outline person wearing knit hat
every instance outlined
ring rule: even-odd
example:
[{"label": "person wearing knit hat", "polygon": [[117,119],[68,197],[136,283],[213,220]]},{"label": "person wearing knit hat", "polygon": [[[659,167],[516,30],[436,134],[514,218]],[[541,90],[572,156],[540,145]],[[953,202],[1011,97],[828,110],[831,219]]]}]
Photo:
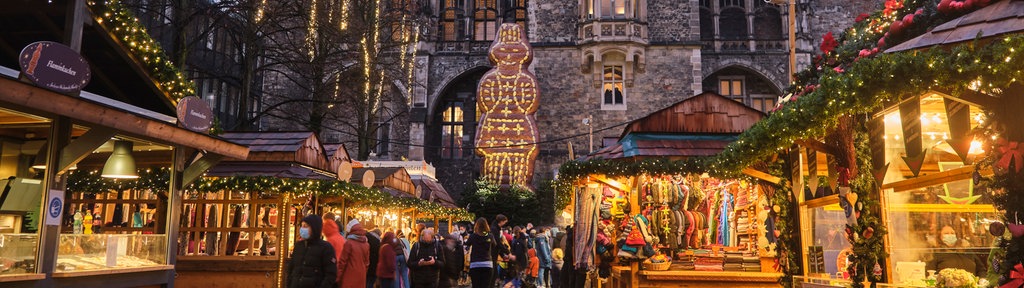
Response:
[{"label": "person wearing knit hat", "polygon": [[302,221],[299,233],[302,240],[296,242],[289,262],[286,269],[288,274],[285,287],[292,288],[330,288],[336,286],[338,263],[333,247],[327,242],[321,239],[321,232],[323,224],[321,216],[315,215],[307,215]]},{"label": "person wearing knit hat", "polygon": [[340,288],[365,288],[368,280],[366,276],[370,266],[370,247],[367,240],[366,231],[361,224],[357,222],[348,226],[349,231],[343,252],[338,265],[338,272],[342,279]]}]

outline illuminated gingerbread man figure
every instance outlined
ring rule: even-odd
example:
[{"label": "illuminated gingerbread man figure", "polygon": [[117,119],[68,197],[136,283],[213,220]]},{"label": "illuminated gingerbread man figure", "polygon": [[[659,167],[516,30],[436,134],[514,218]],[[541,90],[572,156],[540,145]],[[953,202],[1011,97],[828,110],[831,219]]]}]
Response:
[{"label": "illuminated gingerbread man figure", "polygon": [[538,108],[537,99],[538,95],[536,77],[526,69],[532,60],[532,52],[522,27],[512,23],[501,24],[497,38],[489,50],[489,59],[495,67],[483,76],[478,88],[478,110],[481,114],[475,143],[477,154],[484,157],[483,177],[504,187],[514,186],[527,187],[532,177],[533,165],[538,152],[536,143],[539,139],[534,116]]}]

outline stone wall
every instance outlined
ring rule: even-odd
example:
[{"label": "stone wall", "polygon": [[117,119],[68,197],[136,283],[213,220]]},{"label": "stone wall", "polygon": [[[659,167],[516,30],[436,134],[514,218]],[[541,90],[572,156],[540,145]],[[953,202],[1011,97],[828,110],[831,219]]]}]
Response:
[{"label": "stone wall", "polygon": [[530,12],[529,35],[531,43],[570,43],[576,41],[577,37],[577,26],[579,15],[578,0],[535,0],[530,3]]},{"label": "stone wall", "polygon": [[[743,54],[706,54],[702,55],[702,65],[703,79],[720,70],[732,66],[738,66],[746,69],[763,76],[773,84],[780,90],[785,90],[788,85],[788,65],[789,67],[788,53],[781,53]],[[714,91],[717,87],[704,87],[708,91]]]},{"label": "stone wall", "polygon": [[[540,154],[535,171],[535,180],[550,179],[555,168],[568,159],[567,141],[573,142],[577,157],[588,153],[588,127],[582,124],[583,119],[592,114],[593,120],[595,150],[599,150],[603,137],[618,137],[622,130],[624,123],[644,116],[694,95],[694,84],[700,87],[700,80],[693,77],[695,66],[692,61],[700,62],[698,47],[680,46],[653,46],[646,49],[646,72],[635,74],[634,86],[626,88],[626,97],[627,110],[601,110],[601,101],[599,89],[592,81],[592,75],[582,73],[579,68],[580,50],[574,47],[544,47],[535,50],[534,69],[539,81],[540,95],[540,108],[536,114],[538,129],[542,132],[540,141],[554,141],[540,145]],[[567,140],[555,141],[572,136],[577,136]]]},{"label": "stone wall", "polygon": [[648,24],[650,43],[669,43],[693,41],[699,41],[699,19],[698,0],[648,0]]},{"label": "stone wall", "polygon": [[820,47],[821,40],[826,33],[831,32],[838,38],[839,34],[845,29],[853,25],[858,15],[862,13],[870,13],[882,8],[884,0],[851,1],[845,0],[801,0],[809,2],[808,8],[805,13],[806,24],[810,27],[809,36],[814,47],[814,54],[821,54]]}]

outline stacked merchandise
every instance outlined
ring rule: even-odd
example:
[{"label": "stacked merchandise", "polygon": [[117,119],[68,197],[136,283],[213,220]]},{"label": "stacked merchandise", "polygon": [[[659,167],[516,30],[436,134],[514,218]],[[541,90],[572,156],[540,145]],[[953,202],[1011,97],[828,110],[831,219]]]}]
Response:
[{"label": "stacked merchandise", "polygon": [[743,264],[744,260],[742,252],[725,252],[725,258],[724,271],[744,271]]},{"label": "stacked merchandise", "polygon": [[735,211],[736,219],[736,246],[743,247],[750,247],[751,243],[751,237],[748,237],[751,235],[750,222],[750,215],[745,209]]},{"label": "stacked merchandise", "polygon": [[724,271],[724,266],[725,259],[721,256],[700,256],[695,259],[694,266],[696,271]]},{"label": "stacked merchandise", "polygon": [[743,271],[748,272],[758,272],[762,271],[761,268],[760,258],[755,254],[751,254],[749,255],[744,255],[742,258],[743,267]]},{"label": "stacked merchandise", "polygon": [[670,270],[686,270],[690,271],[695,270],[695,257],[691,256],[685,256],[687,257],[677,258],[677,259],[670,268]]}]

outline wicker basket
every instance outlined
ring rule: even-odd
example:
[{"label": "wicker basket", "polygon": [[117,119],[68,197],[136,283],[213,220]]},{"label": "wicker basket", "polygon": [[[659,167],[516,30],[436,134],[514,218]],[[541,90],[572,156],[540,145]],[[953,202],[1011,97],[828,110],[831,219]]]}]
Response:
[{"label": "wicker basket", "polygon": [[672,262],[655,263],[651,262],[649,260],[647,261],[642,262],[644,270],[657,271],[665,271],[669,269],[672,263]]}]

